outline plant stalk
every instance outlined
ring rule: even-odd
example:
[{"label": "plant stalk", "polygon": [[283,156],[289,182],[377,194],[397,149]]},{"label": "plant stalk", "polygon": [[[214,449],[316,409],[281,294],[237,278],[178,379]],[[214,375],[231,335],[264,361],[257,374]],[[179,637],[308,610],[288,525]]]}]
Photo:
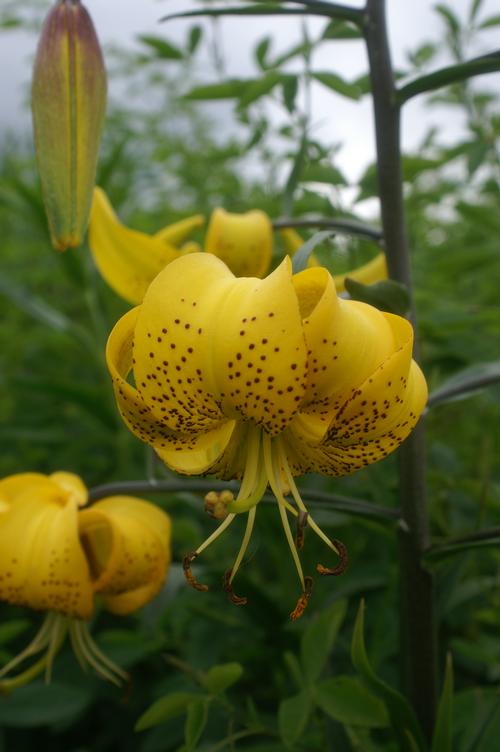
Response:
[{"label": "plant stalk", "polygon": [[[422,556],[429,544],[428,521],[426,499],[426,469],[424,428],[422,420],[400,450],[400,487],[401,519],[399,527],[400,550],[400,626],[402,685],[414,708],[426,737],[431,740],[436,714],[437,690],[436,684],[437,666],[433,579],[431,573],[422,565]],[[389,276],[406,286],[412,300],[410,318],[415,325],[415,315],[412,291],[409,248],[405,218],[402,184],[402,169],[400,143],[400,114],[388,40],[384,0],[366,0],[364,34],[368,53],[374,110],[378,178],[381,214]]]}]

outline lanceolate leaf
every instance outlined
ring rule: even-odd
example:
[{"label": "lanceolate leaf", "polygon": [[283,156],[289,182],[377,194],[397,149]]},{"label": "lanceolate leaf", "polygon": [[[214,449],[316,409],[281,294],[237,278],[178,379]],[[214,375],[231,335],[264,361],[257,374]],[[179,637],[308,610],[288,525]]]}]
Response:
[{"label": "lanceolate leaf", "polygon": [[301,659],[305,675],[312,684],[318,679],[327,661],[346,613],[347,604],[345,600],[338,600],[309,624],[302,637],[301,644]]},{"label": "lanceolate leaf", "polygon": [[330,230],[316,232],[308,241],[306,241],[293,257],[293,272],[295,274],[305,269],[310,256],[316,247],[326,240],[335,236],[336,233]]},{"label": "lanceolate leaf", "polygon": [[361,90],[357,85],[346,81],[337,74],[329,72],[313,72],[311,76],[326,87],[344,96],[357,101],[361,96]]},{"label": "lanceolate leaf", "polygon": [[193,693],[180,691],[170,693],[159,698],[142,714],[136,723],[135,728],[136,731],[142,731],[171,719],[180,715],[187,711],[188,706],[194,701],[198,702],[200,696]]},{"label": "lanceolate leaf", "polygon": [[138,38],[141,42],[147,46],[155,52],[157,57],[160,58],[174,60],[179,60],[183,59],[183,52],[172,44],[172,43],[165,39],[160,37],[147,35],[139,35]]},{"label": "lanceolate leaf", "polygon": [[439,703],[436,723],[432,743],[432,752],[452,752],[452,717],[453,695],[453,668],[451,654],[447,655],[444,683],[441,697]]},{"label": "lanceolate leaf", "polygon": [[298,694],[284,700],[280,703],[278,715],[278,723],[281,738],[287,747],[291,746],[299,739],[306,727],[312,707],[312,699],[308,692],[304,690]]},{"label": "lanceolate leaf", "polygon": [[400,752],[422,752],[426,749],[424,739],[413,710],[406,699],[397,691],[378,678],[372,668],[367,655],[364,639],[364,601],[361,601],[356,620],[351,647],[351,655],[354,666],[373,693],[383,701],[388,711],[390,722],[398,740]]},{"label": "lanceolate leaf", "polygon": [[184,95],[184,99],[195,100],[234,99],[240,97],[248,85],[253,83],[253,79],[228,79],[228,80],[218,83],[195,87]]},{"label": "lanceolate leaf", "polygon": [[429,406],[433,406],[450,401],[463,398],[482,389],[487,386],[500,382],[500,361],[494,361],[490,363],[479,364],[469,368],[455,375],[442,384],[430,394],[428,402]]},{"label": "lanceolate leaf", "polygon": [[399,104],[403,104],[411,98],[419,94],[427,92],[481,74],[500,71],[500,50],[481,57],[473,59],[467,62],[443,68],[427,75],[418,78],[402,87],[397,93],[397,97]]}]

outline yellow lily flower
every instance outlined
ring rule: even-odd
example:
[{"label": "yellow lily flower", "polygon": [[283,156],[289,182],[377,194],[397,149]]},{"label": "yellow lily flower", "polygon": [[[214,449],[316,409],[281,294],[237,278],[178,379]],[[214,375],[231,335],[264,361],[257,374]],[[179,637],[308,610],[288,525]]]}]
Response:
[{"label": "yellow lily flower", "polygon": [[[141,303],[148,286],[159,272],[170,262],[181,256],[202,250],[193,240],[178,247],[193,230],[204,224],[203,215],[195,215],[166,227],[154,235],[150,235],[130,229],[120,223],[102,189],[96,187],[89,228],[89,244],[96,264],[101,274],[111,288],[131,304]],[[255,210],[241,214],[231,213],[219,208],[212,212],[206,236],[204,250],[223,259],[237,276],[263,276],[269,269],[272,252],[272,228],[270,220],[264,212]]]},{"label": "yellow lily flower", "polygon": [[[226,505],[227,515],[217,530],[183,562],[187,578],[197,589],[207,589],[194,580],[190,563],[229,526],[237,513],[248,512],[247,529],[233,568],[226,573],[225,588],[234,602],[241,602],[232,592],[232,583],[250,539],[257,506],[268,486],[273,491],[302,586],[302,594],[291,618],[301,615],[311,591],[311,579],[304,577],[287,516],[290,512],[299,522],[297,541],[300,547],[305,521],[341,559],[333,570],[318,565],[322,574],[338,574],[346,565],[344,545],[328,539],[308,513],[293,478],[310,471],[332,476],[343,476],[384,457],[397,448],[415,426],[427,399],[426,381],[412,357],[413,331],[404,318],[381,312],[365,303],[337,298],[333,279],[325,268],[313,267],[293,276],[288,257],[266,279],[236,278],[221,260],[209,254],[191,254],[168,265],[151,284],[141,305],[119,319],[108,340],[107,359],[120,412],[130,431],[152,446],[169,468],[184,474],[213,474],[224,479],[239,478],[242,482],[237,498]],[[132,368],[135,386],[126,381]],[[284,497],[290,490],[293,504]]]},{"label": "yellow lily flower", "polygon": [[111,497],[98,502],[88,509],[82,509],[87,501],[87,490],[79,477],[70,473],[58,472],[48,476],[35,473],[23,473],[0,480],[0,599],[14,604],[48,612],[40,630],[28,647],[0,671],[2,678],[22,661],[39,652],[46,652],[33,666],[17,677],[0,680],[0,692],[22,685],[43,671],[50,678],[53,660],[68,633],[76,655],[83,668],[90,665],[102,676],[116,683],[127,678],[127,674],[103,655],[90,636],[86,623],[93,616],[95,596],[100,594],[105,607],[114,613],[127,614],[141,607],[155,596],[164,582],[170,561],[170,520],[166,514],[149,502],[126,496]]}]

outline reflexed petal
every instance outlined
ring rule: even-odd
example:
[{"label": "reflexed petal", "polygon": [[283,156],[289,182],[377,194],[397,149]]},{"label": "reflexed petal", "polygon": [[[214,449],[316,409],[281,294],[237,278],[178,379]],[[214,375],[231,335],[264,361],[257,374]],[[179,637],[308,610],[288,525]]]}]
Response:
[{"label": "reflexed petal", "polygon": [[153,236],[155,239],[160,240],[165,243],[177,246],[185,241],[192,232],[202,226],[205,220],[203,215],[198,214],[168,225],[158,232]]},{"label": "reflexed petal", "polygon": [[363,284],[368,285],[387,278],[388,274],[386,259],[384,253],[378,253],[374,258],[365,264],[341,274],[334,276],[335,285],[338,293],[345,292],[345,280],[347,277]]},{"label": "reflexed petal", "polygon": [[211,254],[192,254],[178,260],[164,269],[149,288],[138,316],[134,345],[136,385],[150,410],[173,430],[186,433],[212,429],[224,416],[231,419],[251,419],[271,434],[279,433],[294,414],[303,395],[306,366],[306,351],[297,301],[291,279],[290,261],[286,260],[264,280],[253,278],[235,278],[226,266]]},{"label": "reflexed petal", "polygon": [[89,227],[89,244],[96,264],[105,281],[123,298],[133,304],[140,303],[148,286],[152,280],[167,264],[180,255],[179,250],[173,245],[161,239],[128,228],[119,222],[104,192],[97,187],[94,192],[94,197]]},{"label": "reflexed petal", "polygon": [[381,459],[396,449],[409,434],[419,419],[427,399],[427,389],[425,379],[417,364],[411,360],[413,333],[410,323],[397,316],[385,314],[394,333],[395,350],[354,392],[335,416],[324,439],[319,443],[320,432],[315,432],[314,416],[299,415],[292,423],[284,436],[287,448],[287,455],[293,474],[315,471],[327,475],[345,475]]},{"label": "reflexed petal", "polygon": [[133,497],[117,496],[102,500],[90,508],[81,512],[79,516],[80,535],[89,564],[95,590],[104,596],[106,605],[116,613],[127,613],[142,606],[154,597],[163,584],[170,561],[170,518],[154,504]]},{"label": "reflexed petal", "polygon": [[58,485],[68,496],[68,498],[75,502],[78,507],[83,506],[87,503],[88,497],[88,491],[80,477],[72,473],[61,471],[50,474],[49,479]]},{"label": "reflexed petal", "polygon": [[212,213],[207,231],[205,242],[205,251],[214,254],[227,264],[230,269],[237,277],[250,276],[263,277],[267,272],[270,265],[272,253],[272,226],[268,217],[264,212],[257,210],[250,211],[243,214],[230,213],[221,208],[217,208]]},{"label": "reflexed petal", "polygon": [[[209,431],[216,430],[224,421],[212,422],[204,432],[198,434],[178,432],[168,427],[161,417],[156,417],[145,402],[140,392],[126,381],[132,366],[132,347],[135,326],[140,308],[134,308],[119,320],[112,331],[108,340],[106,351],[107,364],[112,377],[116,400],[122,417],[129,428],[138,438],[151,445],[159,452],[166,448],[174,451],[203,449],[214,440]],[[165,403],[168,395],[164,396]]]},{"label": "reflexed petal", "polygon": [[301,309],[307,348],[310,353],[306,395],[300,411],[317,415],[317,429],[324,432],[333,415],[350,395],[352,390],[364,381],[395,349],[394,333],[387,316],[373,307],[356,301],[338,299],[332,277],[325,268],[316,267],[294,275],[293,280]]},{"label": "reflexed petal", "polygon": [[[14,604],[27,606],[34,609],[53,610],[83,619],[89,619],[93,610],[93,593],[86,560],[78,536],[77,513],[77,502],[67,494],[61,486],[44,476],[28,473],[5,479],[0,485],[0,495],[7,500],[9,507],[0,517],[0,598]],[[22,490],[23,475],[26,483]]]}]

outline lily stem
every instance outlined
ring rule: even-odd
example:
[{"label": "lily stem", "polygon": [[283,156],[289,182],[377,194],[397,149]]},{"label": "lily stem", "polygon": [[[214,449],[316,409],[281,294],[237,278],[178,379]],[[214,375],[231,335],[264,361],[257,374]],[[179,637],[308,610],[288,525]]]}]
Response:
[{"label": "lily stem", "polygon": [[[400,548],[400,629],[403,687],[413,705],[426,738],[431,739],[435,721],[437,696],[436,677],[436,634],[434,608],[434,591],[432,575],[422,564],[422,556],[429,544],[428,521],[426,498],[426,467],[424,430],[422,420],[400,451],[400,484],[401,518],[399,528]],[[409,246],[405,218],[402,185],[402,168],[400,142],[400,114],[389,47],[385,11],[385,0],[366,0],[364,34],[368,53],[374,110],[378,177],[382,223],[386,255],[390,277],[406,286],[412,298]],[[415,310],[412,302],[410,318],[415,324]],[[418,346],[415,350],[418,359]]]}]

